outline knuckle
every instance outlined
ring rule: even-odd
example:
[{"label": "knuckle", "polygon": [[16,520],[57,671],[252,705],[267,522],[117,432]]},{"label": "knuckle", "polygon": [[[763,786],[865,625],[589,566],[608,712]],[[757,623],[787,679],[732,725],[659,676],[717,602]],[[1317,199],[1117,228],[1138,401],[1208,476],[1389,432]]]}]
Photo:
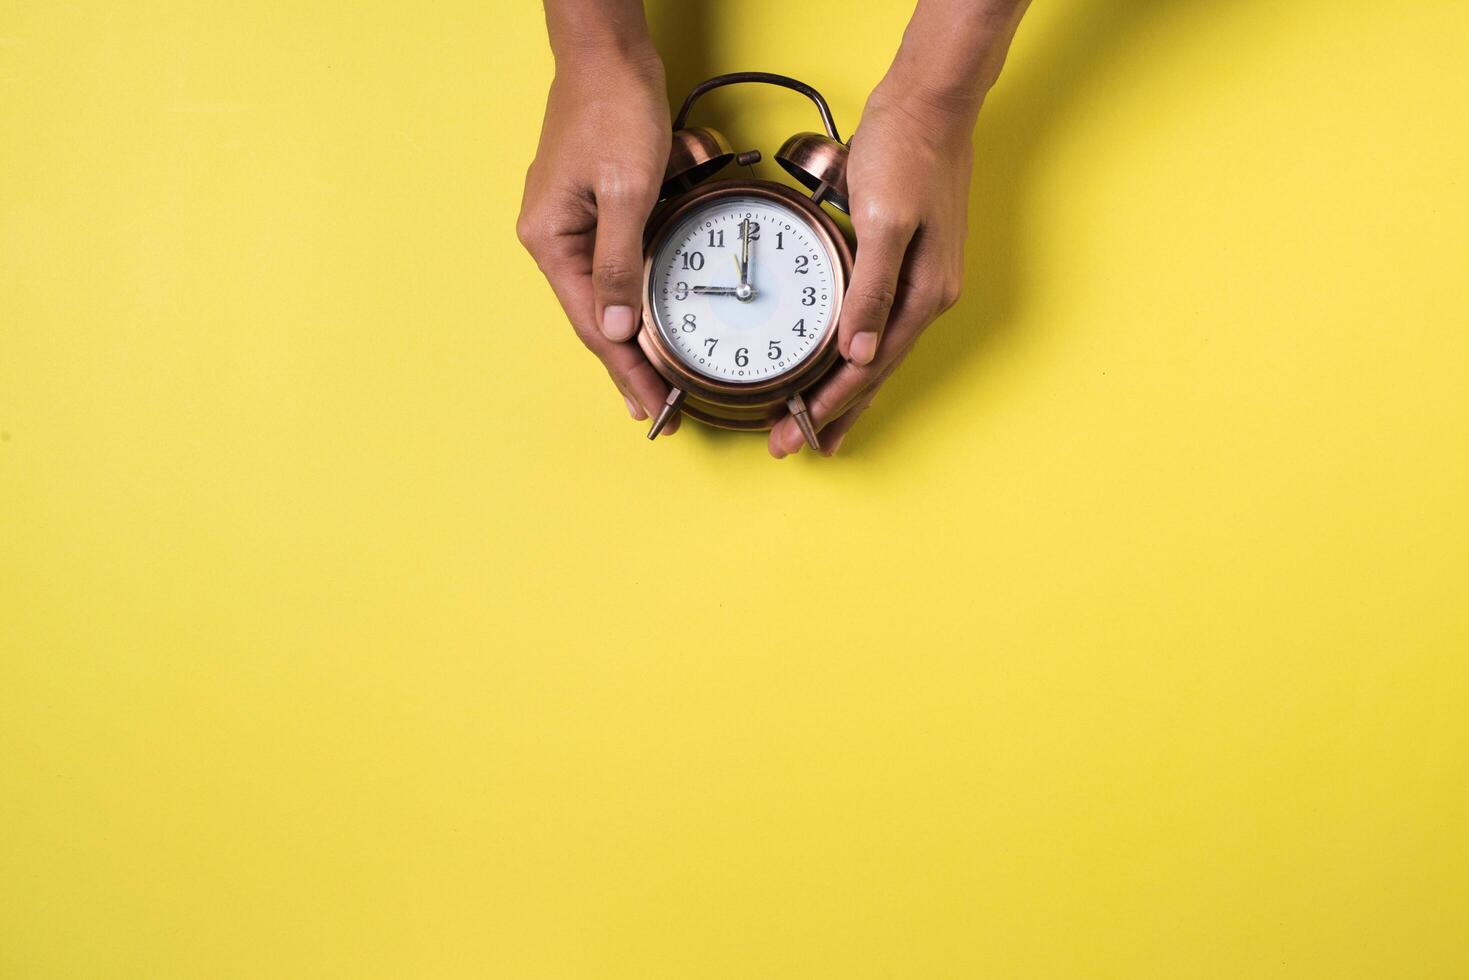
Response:
[{"label": "knuckle", "polygon": [[946,301],[946,287],[940,280],[928,280],[917,283],[913,288],[913,298],[918,309],[930,315],[935,315],[947,308]]},{"label": "knuckle", "polygon": [[641,171],[621,168],[614,168],[603,171],[595,180],[593,190],[599,205],[630,205],[640,203],[649,198],[654,188],[652,176]]},{"label": "knuckle", "polygon": [[531,212],[523,210],[516,221],[516,232],[518,240],[527,251],[532,253],[536,252],[543,240],[543,223]]},{"label": "knuckle", "polygon": [[856,208],[853,215],[854,220],[859,221],[866,226],[874,228],[883,228],[893,220],[893,213],[887,202],[881,198],[867,197]]},{"label": "knuckle", "polygon": [[564,219],[554,210],[537,207],[525,209],[518,218],[516,228],[517,236],[524,248],[533,256],[539,259],[550,252],[564,223]]},{"label": "knuckle", "polygon": [[603,339],[600,333],[593,325],[578,321],[573,321],[571,325],[574,334],[581,343],[587,350],[604,363],[610,373],[614,372],[614,368],[607,360],[604,349]]},{"label": "knuckle", "polygon": [[880,317],[885,317],[892,307],[896,298],[895,284],[885,281],[868,281],[859,288],[857,298],[859,304],[864,307],[873,315]]},{"label": "knuckle", "polygon": [[860,206],[855,221],[860,224],[869,235],[895,235],[915,227],[917,222],[907,212],[904,208],[882,198],[869,198]]},{"label": "knuckle", "polygon": [[618,256],[617,258],[604,258],[598,262],[594,272],[594,287],[604,293],[625,293],[634,289],[639,277],[639,271]]},{"label": "knuckle", "polygon": [[823,392],[812,399],[808,405],[808,409],[817,422],[823,423],[832,418],[840,404],[840,400],[835,393]]},{"label": "knuckle", "polygon": [[926,318],[931,318],[939,313],[942,308],[942,299],[939,289],[935,286],[924,286],[917,290],[917,305],[920,311],[926,314]]},{"label": "knuckle", "polygon": [[625,374],[612,365],[603,362],[603,365],[606,370],[609,377],[613,383],[625,397],[633,397],[634,392],[629,379]]},{"label": "knuckle", "polygon": [[944,282],[940,289],[939,297],[940,301],[940,311],[947,311],[957,304],[962,294],[962,280],[950,279]]},{"label": "knuckle", "polygon": [[646,360],[640,359],[628,369],[625,376],[628,383],[635,386],[640,385],[655,387],[661,385],[661,380],[650,364]]},{"label": "knuckle", "polygon": [[808,401],[808,408],[818,422],[825,423],[834,418],[855,394],[871,383],[875,373],[869,368],[853,369],[847,381],[839,385],[829,386]]}]

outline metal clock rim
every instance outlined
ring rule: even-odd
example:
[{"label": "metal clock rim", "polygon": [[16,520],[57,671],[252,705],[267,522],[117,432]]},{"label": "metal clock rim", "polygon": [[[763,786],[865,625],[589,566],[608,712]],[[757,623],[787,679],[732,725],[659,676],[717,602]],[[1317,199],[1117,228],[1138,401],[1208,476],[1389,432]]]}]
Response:
[{"label": "metal clock rim", "polygon": [[[852,264],[852,251],[836,222],[808,197],[785,185],[761,178],[735,178],[706,183],[678,200],[660,214],[656,214],[647,231],[644,250],[642,329],[638,337],[645,352],[655,357],[656,365],[675,378],[677,386],[736,404],[764,402],[771,391],[788,390],[793,395],[827,372],[837,356],[837,342],[842,304]],[[687,368],[667,346],[652,312],[653,259],[668,234],[689,211],[714,199],[740,196],[762,197],[792,206],[811,219],[812,227],[834,259],[831,327],[817,349],[796,370],[759,383],[729,383],[706,377]]]}]

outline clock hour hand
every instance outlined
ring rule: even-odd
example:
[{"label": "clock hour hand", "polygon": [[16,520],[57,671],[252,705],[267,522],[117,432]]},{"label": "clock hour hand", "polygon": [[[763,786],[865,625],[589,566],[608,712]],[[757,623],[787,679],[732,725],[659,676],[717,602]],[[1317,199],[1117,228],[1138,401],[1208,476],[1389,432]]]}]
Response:
[{"label": "clock hour hand", "polygon": [[740,290],[736,287],[710,286],[696,285],[691,288],[691,292],[700,295],[733,296],[737,296]]}]

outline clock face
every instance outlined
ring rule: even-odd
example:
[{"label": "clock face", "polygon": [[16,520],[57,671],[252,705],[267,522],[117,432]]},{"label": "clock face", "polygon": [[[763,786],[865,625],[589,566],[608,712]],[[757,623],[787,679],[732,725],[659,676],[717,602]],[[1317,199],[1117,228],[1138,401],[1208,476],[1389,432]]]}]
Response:
[{"label": "clock face", "polygon": [[836,262],[808,217],[789,205],[758,196],[733,195],[714,198],[688,212],[665,235],[652,259],[650,308],[658,330],[668,349],[692,372],[726,383],[762,384],[792,371],[813,355],[831,330],[836,297]]}]

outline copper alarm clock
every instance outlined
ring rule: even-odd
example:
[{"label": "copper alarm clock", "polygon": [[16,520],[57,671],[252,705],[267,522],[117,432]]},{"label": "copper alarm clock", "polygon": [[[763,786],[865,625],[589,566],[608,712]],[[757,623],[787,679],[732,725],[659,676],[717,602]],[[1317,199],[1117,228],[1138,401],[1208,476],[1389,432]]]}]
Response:
[{"label": "copper alarm clock", "polygon": [[[647,436],[653,440],[679,411],[720,428],[768,430],[788,411],[795,417],[808,444],[820,448],[802,393],[829,373],[838,361],[837,324],[852,265],[852,248],[823,204],[847,211],[846,152],[825,99],[811,86],[783,75],[747,71],[711,78],[692,89],[675,119],[672,146],[660,197],[646,232],[640,347],[672,389]],[[820,112],[826,134],[806,132],[788,138],[775,158],[809,193],[756,177],[711,181],[727,163],[752,164],[761,159],[758,150],[736,154],[717,130],[684,126],[696,99],[713,89],[742,81],[784,86],[808,97]]]}]

